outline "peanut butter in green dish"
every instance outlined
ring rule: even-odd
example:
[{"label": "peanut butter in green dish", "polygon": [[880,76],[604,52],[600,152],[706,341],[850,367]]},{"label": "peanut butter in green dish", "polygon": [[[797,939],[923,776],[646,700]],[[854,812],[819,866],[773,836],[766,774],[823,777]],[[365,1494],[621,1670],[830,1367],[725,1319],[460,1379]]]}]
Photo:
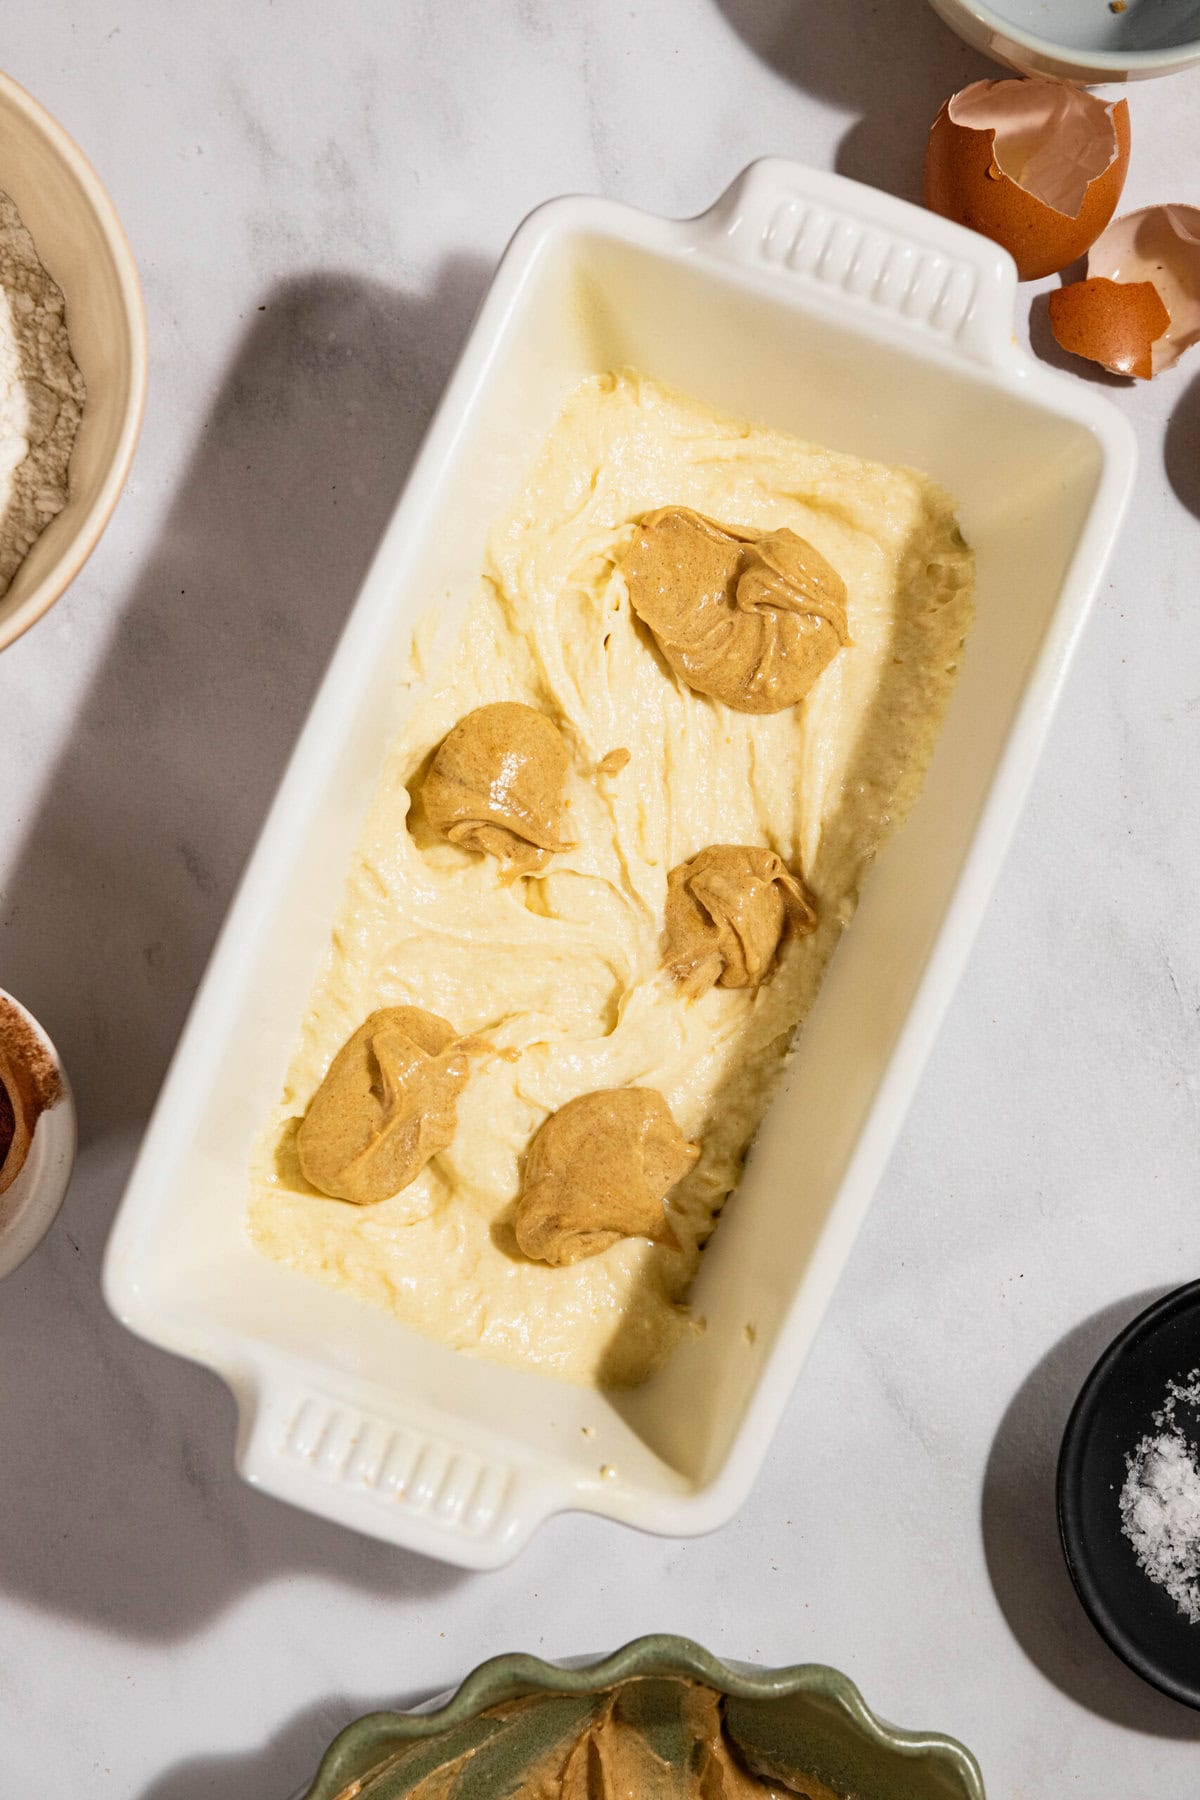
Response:
[{"label": "peanut butter in green dish", "polygon": [[497,1706],[443,1733],[407,1744],[343,1790],[336,1800],[371,1800],[376,1793],[395,1800],[773,1800],[845,1800],[815,1776],[799,1770],[755,1770],[753,1751],[737,1743],[727,1725],[724,1697],[710,1687],[682,1678],[639,1677],[598,1693],[580,1696],[543,1693]]}]

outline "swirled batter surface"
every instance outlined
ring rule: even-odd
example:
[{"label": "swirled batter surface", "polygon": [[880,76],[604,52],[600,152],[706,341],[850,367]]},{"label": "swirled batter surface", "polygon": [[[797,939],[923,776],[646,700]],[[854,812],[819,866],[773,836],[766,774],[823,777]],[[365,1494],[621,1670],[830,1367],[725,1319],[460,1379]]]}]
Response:
[{"label": "swirled batter surface", "polygon": [[[570,397],[511,510],[493,529],[479,593],[449,663],[430,682],[389,753],[350,871],[327,962],[310,998],[277,1113],[265,1124],[251,1169],[250,1233],[264,1253],[388,1309],[412,1328],[464,1350],[585,1382],[626,1385],[644,1379],[691,1327],[685,1299],[700,1249],[726,1199],[872,858],[914,801],[952,686],[971,609],[972,562],[946,494],[918,472],[863,461],[727,418],[632,371],[587,380]],[[632,611],[619,565],[643,513],[673,504],[755,531],[787,526],[811,542],[845,580],[850,638],[800,706],[770,715],[739,712],[681,685]],[[378,1007],[419,1006],[488,1041],[494,1051],[472,1063],[453,1140],[401,1194],[364,1208],[327,1199],[305,1184],[294,1149],[297,1124],[337,1050]],[[522,1257],[511,1226],[523,1155],[545,1117],[578,1094],[631,1084],[657,1089],[702,1155],[670,1199],[678,1247],[632,1238],[571,1266],[551,1267]],[[571,747],[563,835],[574,842],[537,875],[514,879],[494,859],[439,838],[421,817],[420,778],[433,750],[465,712],[496,700],[516,700],[549,713]],[[815,933],[786,942],[774,976],[757,990],[716,987],[691,1002],[663,967],[662,938],[668,872],[711,843],[769,846],[806,882],[820,914]]]}]

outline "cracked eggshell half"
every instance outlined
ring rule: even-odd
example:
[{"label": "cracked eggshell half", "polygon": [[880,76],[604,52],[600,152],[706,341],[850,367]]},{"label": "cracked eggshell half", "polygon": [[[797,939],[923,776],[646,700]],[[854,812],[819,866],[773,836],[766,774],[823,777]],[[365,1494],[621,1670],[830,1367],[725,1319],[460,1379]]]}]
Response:
[{"label": "cracked eggshell half", "polygon": [[925,161],[925,203],[933,211],[977,231],[1010,251],[1023,281],[1057,273],[1088,250],[1112,218],[1124,184],[1130,149],[1128,102],[1110,102],[1050,79],[981,80],[956,93],[942,108],[930,132]]},{"label": "cracked eggshell half", "polygon": [[1116,219],[1095,243],[1089,256],[1087,276],[1127,287],[1149,283],[1155,288],[1167,316],[1165,327],[1152,343],[1152,374],[1174,367],[1184,352],[1200,340],[1200,208],[1188,205],[1168,204],[1144,208]]}]

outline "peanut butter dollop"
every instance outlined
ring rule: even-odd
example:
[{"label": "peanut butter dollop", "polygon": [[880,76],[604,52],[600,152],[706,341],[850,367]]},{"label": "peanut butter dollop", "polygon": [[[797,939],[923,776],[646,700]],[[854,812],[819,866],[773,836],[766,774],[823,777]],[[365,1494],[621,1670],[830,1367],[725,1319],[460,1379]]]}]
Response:
[{"label": "peanut butter dollop", "polygon": [[712,844],[670,871],[665,909],[664,950],[665,965],[691,999],[700,996],[716,984],[729,988],[756,988],[771,974],[784,933],[807,935],[816,927],[816,914],[809,893],[776,853],[761,847]]},{"label": "peanut butter dollop", "polygon": [[665,507],[644,516],[623,565],[632,607],[651,631],[669,665],[687,685],[740,711],[769,714],[798,704],[841,648],[849,643],[843,580],[813,545],[786,527],[763,534],[722,525],[684,507]]},{"label": "peanut butter dollop", "polygon": [[461,1037],[447,1021],[420,1008],[401,1006],[376,1010],[339,1050],[312,1099],[297,1134],[298,1161],[307,1180],[327,1195],[362,1205],[387,1199],[411,1183],[433,1156],[450,1144],[455,1129],[457,1100],[468,1078],[470,1052],[481,1045]]},{"label": "peanut butter dollop", "polygon": [[646,1088],[601,1089],[575,1098],[549,1117],[536,1134],[528,1151],[515,1228],[518,1245],[527,1256],[561,1267],[598,1254],[623,1237],[640,1235],[673,1247],[676,1241],[663,1204],[666,1195],[697,1161],[700,1147],[685,1140],[660,1092]]},{"label": "peanut butter dollop", "polygon": [[460,719],[439,746],[421,789],[425,814],[432,828],[454,844],[494,856],[514,874],[533,874],[545,868],[554,852],[572,847],[561,833],[560,818],[569,752],[560,730],[546,714],[518,702],[499,702],[477,708]]}]

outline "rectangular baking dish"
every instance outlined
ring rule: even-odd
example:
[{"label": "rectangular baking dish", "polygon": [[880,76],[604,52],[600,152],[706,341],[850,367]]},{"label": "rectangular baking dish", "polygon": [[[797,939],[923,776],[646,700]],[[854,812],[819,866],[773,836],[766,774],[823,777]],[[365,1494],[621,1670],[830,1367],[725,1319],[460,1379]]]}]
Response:
[{"label": "rectangular baking dish", "polygon": [[[167,1078],[109,1242],[104,1276],[107,1301],[130,1329],[221,1374],[237,1397],[239,1471],[269,1493],[371,1534],[468,1567],[496,1566],[512,1556],[548,1514],[577,1508],[666,1534],[702,1533],[731,1517],[753,1482],[877,1182],[981,915],[1132,484],[1133,439],[1120,414],[1086,387],[1038,366],[1013,342],[1014,265],[985,239],[846,179],[774,160],[753,164],[704,216],[669,222],[603,200],[558,199],[531,215],[509,247],[344,631],[223,930]],[[476,586],[489,524],[510,500],[569,389],[585,375],[628,363],[722,410],[863,456],[919,466],[950,488],[978,560],[978,613],[949,715],[918,806],[875,870],[694,1288],[693,1307],[708,1326],[641,1390],[601,1394],[469,1357],[416,1337],[387,1315],[264,1259],[251,1248],[244,1225],[251,1140],[276,1099],[384,751],[411,703],[399,680],[413,623],[437,600],[446,642]]]}]

